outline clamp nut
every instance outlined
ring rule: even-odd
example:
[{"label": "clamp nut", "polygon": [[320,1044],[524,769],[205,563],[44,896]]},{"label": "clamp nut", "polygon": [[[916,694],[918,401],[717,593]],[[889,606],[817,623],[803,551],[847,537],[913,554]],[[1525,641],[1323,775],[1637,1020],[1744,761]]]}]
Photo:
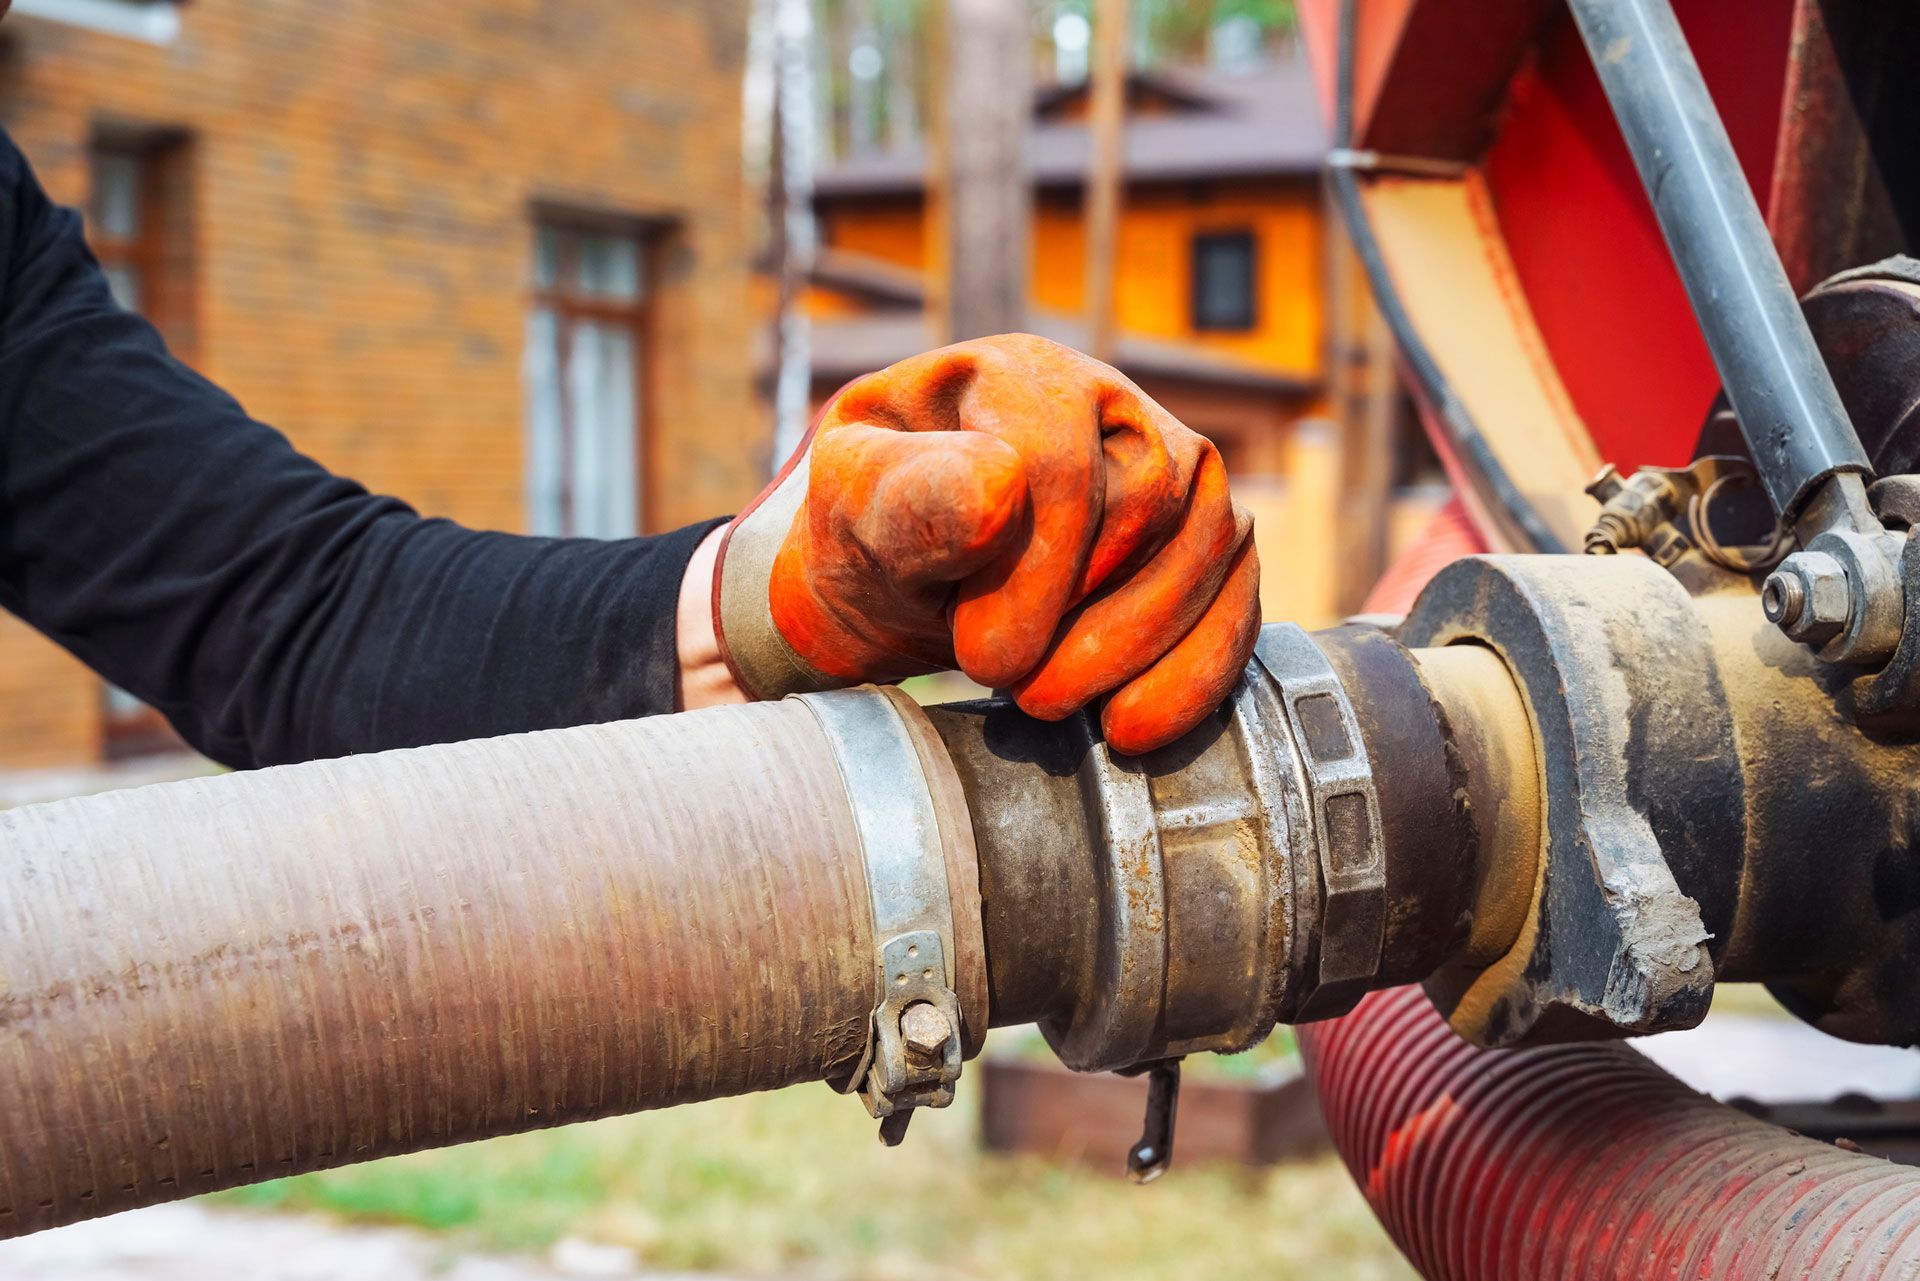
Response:
[{"label": "clamp nut", "polygon": [[1762,585],[1761,601],[1766,617],[1796,642],[1820,647],[1847,629],[1851,607],[1851,588],[1843,565],[1836,557],[1821,551],[1801,551],[1787,557]]}]

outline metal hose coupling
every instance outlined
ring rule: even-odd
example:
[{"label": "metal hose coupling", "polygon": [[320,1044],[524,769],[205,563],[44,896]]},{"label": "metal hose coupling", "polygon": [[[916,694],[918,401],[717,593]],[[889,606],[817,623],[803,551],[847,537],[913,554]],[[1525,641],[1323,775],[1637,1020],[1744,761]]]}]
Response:
[{"label": "metal hose coupling", "polygon": [[[1504,752],[1491,741],[1502,732],[1527,737],[1527,717],[1503,660],[1477,645],[1426,661],[1380,630],[1353,626],[1311,635],[1288,623],[1265,628],[1254,656],[1224,706],[1185,739],[1137,758],[1110,753],[1089,716],[1040,723],[1001,700],[927,708],[969,799],[979,863],[988,976],[995,1024],[1035,1022],[1070,1069],[1153,1072],[1148,1124],[1129,1172],[1142,1181],[1160,1172],[1170,1154],[1176,1062],[1187,1053],[1244,1051],[1280,1023],[1328,1017],[1349,1009],[1370,989],[1424,979],[1486,929],[1496,955],[1519,929],[1510,886],[1535,880],[1531,864],[1511,875],[1482,874],[1475,818],[1499,811],[1510,760],[1523,759],[1532,780],[1532,744]],[[1482,690],[1478,707],[1494,709],[1450,725],[1441,703],[1472,704],[1464,690]],[[1529,830],[1510,805],[1505,829]],[[1537,846],[1524,838],[1512,845],[1523,859]]]}]

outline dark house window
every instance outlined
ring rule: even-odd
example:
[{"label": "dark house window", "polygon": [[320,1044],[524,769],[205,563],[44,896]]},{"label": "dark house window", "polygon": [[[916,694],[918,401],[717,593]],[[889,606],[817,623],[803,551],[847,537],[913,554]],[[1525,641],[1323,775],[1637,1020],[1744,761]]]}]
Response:
[{"label": "dark house window", "polygon": [[1253,328],[1255,321],[1254,290],[1256,261],[1255,238],[1250,230],[1197,233],[1192,241],[1192,323],[1195,330],[1242,331]]},{"label": "dark house window", "polygon": [[114,130],[97,132],[89,148],[90,193],[87,223],[88,241],[104,271],[115,299],[128,309],[141,313],[159,330],[176,356],[191,364],[195,356],[197,267],[192,222],[191,138],[176,130]]},{"label": "dark house window", "polygon": [[633,227],[544,214],[536,225],[533,291],[527,331],[527,490],[530,532],[546,536],[628,537],[646,528],[644,443],[652,236]]},{"label": "dark house window", "polygon": [[[177,130],[113,129],[97,131],[89,146],[90,190],[86,222],[87,237],[117,303],[142,314],[159,330],[174,355],[191,364],[194,359],[197,334],[195,292],[197,277],[192,219],[191,138]],[[102,686],[102,750],[109,759],[184,747],[159,713],[123,690]]]}]

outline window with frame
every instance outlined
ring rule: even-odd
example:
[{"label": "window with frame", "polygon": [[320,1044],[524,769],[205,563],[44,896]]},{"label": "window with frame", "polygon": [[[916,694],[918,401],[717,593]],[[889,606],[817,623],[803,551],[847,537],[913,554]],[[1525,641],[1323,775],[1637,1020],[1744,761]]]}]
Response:
[{"label": "window with frame", "polygon": [[653,236],[645,227],[610,220],[542,214],[535,227],[534,280],[526,334],[526,483],[529,529],[535,534],[611,538],[631,536],[647,528],[645,422]]},{"label": "window with frame", "polygon": [[192,233],[191,138],[179,130],[98,130],[89,146],[90,193],[86,226],[88,241],[106,276],[113,295],[121,305],[146,317],[162,334],[174,354],[191,364],[196,336],[194,297],[197,280],[195,241]]},{"label": "window with frame", "polygon": [[[128,310],[140,312],[159,330],[173,354],[191,364],[196,333],[193,299],[196,279],[191,197],[191,141],[179,130],[98,129],[89,144],[89,192],[86,235],[116,301]],[[160,713],[121,689],[102,684],[102,754],[112,759],[184,747]]]},{"label": "window with frame", "polygon": [[1254,328],[1256,317],[1255,309],[1256,243],[1252,230],[1198,232],[1192,239],[1192,283],[1191,308],[1193,329],[1204,331],[1244,331]]}]

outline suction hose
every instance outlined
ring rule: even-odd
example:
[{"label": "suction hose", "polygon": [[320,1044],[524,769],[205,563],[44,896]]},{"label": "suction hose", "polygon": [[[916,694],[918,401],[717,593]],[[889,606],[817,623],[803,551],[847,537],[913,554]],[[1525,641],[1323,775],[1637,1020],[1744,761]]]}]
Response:
[{"label": "suction hose", "polygon": [[[561,1123],[846,1075],[865,1048],[876,990],[872,908],[849,791],[820,720],[803,699],[374,755],[125,791],[0,813],[0,1100],[0,1236],[252,1181]],[[963,802],[937,748],[922,755],[959,885],[971,856]],[[984,1017],[976,895],[956,894],[959,983]],[[913,735],[932,734],[908,704],[902,722]]]},{"label": "suction hose", "polygon": [[1302,1044],[1336,1147],[1395,1243],[1428,1281],[1642,1281],[1646,1278],[1845,1281],[1920,1276],[1920,1171],[1804,1138],[1695,1093],[1626,1045],[1585,1043],[1519,1051],[1482,1051],[1456,1038],[1417,987],[1372,994],[1344,1018],[1303,1030]]}]

